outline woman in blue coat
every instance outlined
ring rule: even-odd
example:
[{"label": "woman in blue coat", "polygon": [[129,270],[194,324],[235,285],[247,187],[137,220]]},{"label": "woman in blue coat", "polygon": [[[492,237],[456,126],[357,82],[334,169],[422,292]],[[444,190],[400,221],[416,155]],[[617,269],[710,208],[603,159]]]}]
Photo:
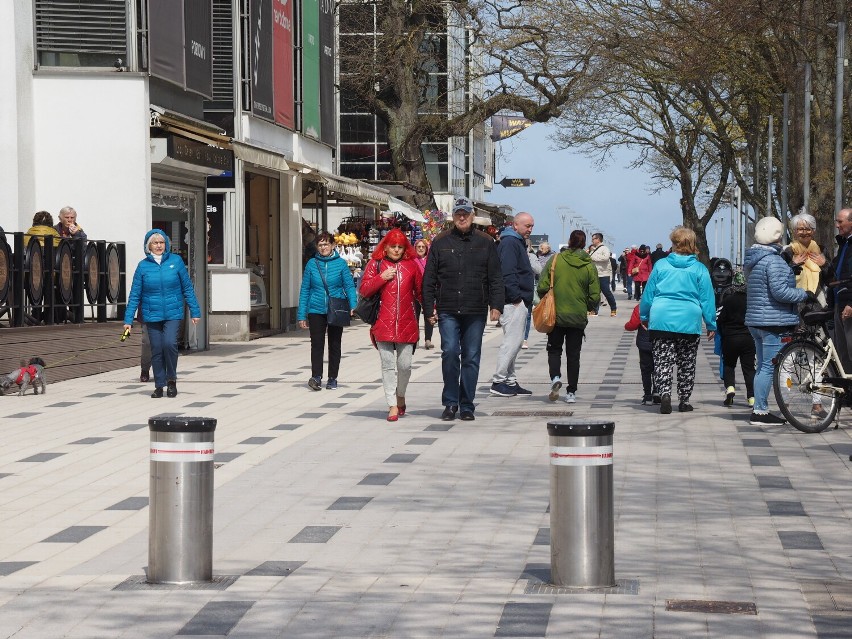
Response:
[{"label": "woman in blue coat", "polygon": [[192,324],[197,324],[201,316],[201,311],[186,267],[181,257],[171,252],[169,239],[160,229],[153,229],[145,234],[144,249],[146,256],[137,266],[133,279],[124,319],[124,327],[127,333],[131,331],[133,319],[138,309],[147,329],[151,348],[151,358],[155,381],[155,390],[151,397],[160,399],[163,395],[163,387],[167,385],[167,397],[177,396],[176,381],[176,369],[178,357],[178,331],[185,312],[185,304],[189,305]]},{"label": "woman in blue coat", "polygon": [[694,410],[689,402],[694,386],[697,351],[702,330],[702,322],[706,326],[708,339],[715,337],[715,297],[708,269],[697,259],[696,236],[693,230],[678,226],[670,235],[673,251],[664,259],[660,259],[654,266],[640,301],[640,320],[648,327],[653,346],[654,387],[661,398],[660,413],[671,413],[671,395],[674,364],[678,369],[677,387],[680,413]]},{"label": "woman in blue coat", "polygon": [[357,292],[347,262],[341,258],[335,249],[333,236],[326,231],[317,236],[317,253],[306,265],[302,280],[297,317],[299,328],[309,328],[311,344],[311,377],[308,381],[308,387],[315,391],[321,391],[325,340],[327,335],[329,352],[327,389],[332,390],[337,389],[337,380],[341,358],[342,326],[328,325],[327,318],[329,296],[348,299],[350,309],[354,309],[357,303]]}]

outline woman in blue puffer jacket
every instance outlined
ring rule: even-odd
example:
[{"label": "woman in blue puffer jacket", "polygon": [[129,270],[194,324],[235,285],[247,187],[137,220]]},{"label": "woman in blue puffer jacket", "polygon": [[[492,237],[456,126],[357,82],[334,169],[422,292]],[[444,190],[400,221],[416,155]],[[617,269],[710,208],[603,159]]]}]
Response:
[{"label": "woman in blue puffer jacket", "polygon": [[347,262],[340,257],[334,247],[334,238],[329,232],[322,232],[316,239],[318,250],[316,256],[308,261],[302,279],[297,317],[299,328],[309,328],[311,344],[311,377],[308,381],[309,388],[316,391],[321,390],[324,352],[324,346],[327,333],[329,355],[327,389],[332,390],[337,389],[337,379],[341,357],[341,347],[343,327],[327,324],[328,297],[348,298],[350,309],[354,309],[357,303],[357,292]]},{"label": "woman in blue puffer jacket", "polygon": [[754,381],[755,400],[750,423],[756,425],[783,425],[786,421],[768,412],[768,397],[772,382],[773,368],[772,360],[781,348],[781,335],[793,331],[798,324],[797,304],[806,300],[812,293],[796,287],[795,275],[782,255],[782,247],[779,243],[783,234],[784,226],[778,218],[766,217],[755,224],[754,237],[756,244],[746,250],[744,265],[747,281],[747,304],[745,323],[754,339],[757,357],[756,373]]},{"label": "woman in blue puffer jacket", "polygon": [[678,226],[670,235],[673,251],[654,265],[640,301],[640,320],[647,326],[652,342],[654,374],[654,387],[661,398],[660,413],[671,414],[671,393],[673,377],[673,366],[677,365],[678,373],[677,386],[680,412],[691,412],[693,408],[689,401],[694,387],[697,351],[702,330],[702,321],[706,325],[708,339],[715,337],[715,298],[709,271],[697,258],[696,236],[693,230]]},{"label": "woman in blue puffer jacket", "polygon": [[185,313],[185,304],[189,305],[192,324],[200,322],[201,311],[187,270],[182,258],[171,252],[169,239],[164,232],[158,229],[152,229],[145,234],[144,249],[146,256],[137,266],[133,279],[124,319],[124,329],[129,335],[138,307],[146,325],[151,349],[151,358],[155,381],[155,390],[151,397],[160,399],[163,395],[163,387],[167,385],[167,397],[177,396],[176,381],[176,369],[178,357],[177,337],[180,325]]}]

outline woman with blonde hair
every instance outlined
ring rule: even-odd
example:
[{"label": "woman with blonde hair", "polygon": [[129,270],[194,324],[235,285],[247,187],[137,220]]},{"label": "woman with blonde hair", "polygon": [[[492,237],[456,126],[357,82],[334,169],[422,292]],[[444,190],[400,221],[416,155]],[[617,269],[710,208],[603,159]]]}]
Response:
[{"label": "woman with blonde hair", "polygon": [[694,387],[696,359],[702,328],[702,320],[707,329],[708,340],[715,337],[715,297],[709,270],[697,259],[696,234],[690,229],[680,226],[671,233],[672,252],[664,259],[659,260],[651,272],[640,302],[640,321],[648,327],[652,345],[654,368],[654,387],[661,398],[660,413],[667,414],[672,412],[671,398],[674,365],[678,370],[677,390],[679,397],[679,412],[693,411],[690,399]]}]

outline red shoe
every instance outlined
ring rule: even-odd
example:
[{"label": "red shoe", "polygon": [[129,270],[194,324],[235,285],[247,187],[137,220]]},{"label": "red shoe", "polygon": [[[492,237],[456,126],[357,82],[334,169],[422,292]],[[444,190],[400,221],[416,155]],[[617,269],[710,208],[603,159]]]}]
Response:
[{"label": "red shoe", "polygon": [[405,414],[406,410],[406,405],[401,405],[403,406],[398,406],[398,416],[402,418]]},{"label": "red shoe", "polygon": [[387,419],[388,422],[394,422],[398,421],[399,415],[399,413],[394,413],[390,411],[392,411],[394,407],[391,407],[391,409],[389,409],[389,413],[386,419]]}]

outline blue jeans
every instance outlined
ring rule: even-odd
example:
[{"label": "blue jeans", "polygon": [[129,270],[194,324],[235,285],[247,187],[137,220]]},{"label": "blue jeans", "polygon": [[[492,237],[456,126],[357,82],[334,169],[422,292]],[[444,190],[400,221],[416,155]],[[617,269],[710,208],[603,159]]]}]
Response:
[{"label": "blue jeans", "polygon": [[772,360],[782,347],[781,335],[756,327],[748,327],[754,340],[757,360],[756,373],[754,379],[754,412],[768,413],[768,398],[771,387],[774,367]]},{"label": "blue jeans", "polygon": [[146,322],[151,351],[151,359],[155,383],[155,387],[160,388],[165,387],[167,380],[176,380],[176,368],[178,357],[178,350],[177,339],[181,320],[166,320],[157,322]]},{"label": "blue jeans", "polygon": [[474,411],[474,399],[479,373],[482,340],[487,318],[487,314],[462,314],[440,313],[438,317],[438,324],[441,337],[442,361],[442,372],[444,384],[441,401],[443,406],[458,406],[461,411]]},{"label": "blue jeans", "polygon": [[[617,306],[616,301],[610,286],[610,277],[598,277],[600,287],[602,293],[606,299],[612,311],[616,311]],[[600,299],[595,308],[595,312],[599,312],[600,304]]]}]

